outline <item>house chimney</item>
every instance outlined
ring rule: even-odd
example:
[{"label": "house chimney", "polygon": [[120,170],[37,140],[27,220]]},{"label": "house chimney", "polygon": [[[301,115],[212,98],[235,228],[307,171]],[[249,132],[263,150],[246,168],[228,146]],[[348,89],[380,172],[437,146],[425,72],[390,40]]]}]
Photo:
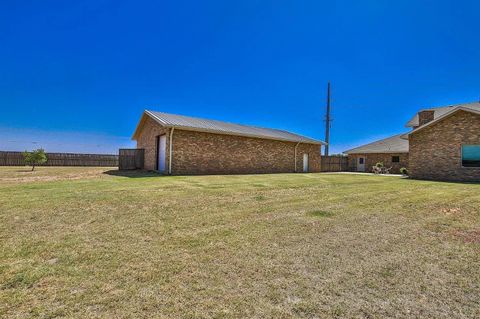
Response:
[{"label": "house chimney", "polygon": [[423,126],[425,124],[434,120],[434,111],[432,110],[427,110],[423,111],[420,111],[418,114],[419,122],[419,126]]}]

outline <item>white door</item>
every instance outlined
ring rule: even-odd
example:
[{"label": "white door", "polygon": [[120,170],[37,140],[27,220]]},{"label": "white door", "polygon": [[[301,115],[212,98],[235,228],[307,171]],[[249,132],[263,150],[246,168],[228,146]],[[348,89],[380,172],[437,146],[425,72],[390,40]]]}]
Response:
[{"label": "white door", "polygon": [[158,171],[162,172],[164,173],[166,169],[166,135],[161,135],[160,137],[159,135],[158,146]]},{"label": "white door", "polygon": [[361,172],[365,172],[365,157],[358,157],[357,160],[357,171]]},{"label": "white door", "polygon": [[303,172],[308,172],[309,170],[309,158],[308,154],[304,153],[306,154],[303,154]]}]

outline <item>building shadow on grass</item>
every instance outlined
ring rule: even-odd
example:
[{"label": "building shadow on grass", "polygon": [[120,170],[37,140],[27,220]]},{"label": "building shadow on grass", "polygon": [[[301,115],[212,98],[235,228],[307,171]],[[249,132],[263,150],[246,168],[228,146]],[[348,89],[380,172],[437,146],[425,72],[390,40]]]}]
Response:
[{"label": "building shadow on grass", "polygon": [[140,170],[121,170],[116,169],[112,170],[109,170],[104,172],[104,174],[115,176],[119,176],[133,178],[157,177],[161,177],[162,175],[158,173],[152,171]]},{"label": "building shadow on grass", "polygon": [[424,179],[407,177],[404,179],[412,181],[425,182],[435,183],[442,184],[455,184],[474,185],[480,185],[480,180],[476,181],[474,180],[470,181],[470,180],[465,181],[457,180],[447,180],[437,179],[439,180],[433,179]]}]

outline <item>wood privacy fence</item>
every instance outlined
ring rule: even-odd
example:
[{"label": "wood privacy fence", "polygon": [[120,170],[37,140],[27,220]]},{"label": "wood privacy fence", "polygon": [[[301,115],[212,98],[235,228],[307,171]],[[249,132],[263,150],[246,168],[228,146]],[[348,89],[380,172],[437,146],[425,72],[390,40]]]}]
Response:
[{"label": "wood privacy fence", "polygon": [[143,169],[144,167],[144,149],[120,149],[119,152],[119,169],[122,170],[126,170]]},{"label": "wood privacy fence", "polygon": [[333,156],[321,156],[321,171],[326,172],[333,172],[348,171],[348,157],[346,156],[339,155],[335,155]]},{"label": "wood privacy fence", "polygon": [[[100,154],[89,154],[67,153],[46,153],[47,158],[47,162],[39,166],[90,166],[113,167],[118,166],[118,155]],[[0,166],[24,166],[25,164],[22,152],[18,152],[0,151]]]}]

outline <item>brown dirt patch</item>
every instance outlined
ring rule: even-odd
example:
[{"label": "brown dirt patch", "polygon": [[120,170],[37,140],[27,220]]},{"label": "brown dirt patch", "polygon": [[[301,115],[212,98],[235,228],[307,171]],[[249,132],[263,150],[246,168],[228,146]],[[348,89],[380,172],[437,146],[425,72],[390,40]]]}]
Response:
[{"label": "brown dirt patch", "polygon": [[24,167],[5,167],[0,172],[0,181],[6,183],[17,183],[40,182],[45,182],[63,180],[72,180],[96,178],[101,177],[103,173],[112,168],[92,167],[38,167],[32,172],[30,168]]},{"label": "brown dirt patch", "polygon": [[456,215],[461,213],[463,211],[460,208],[457,207],[453,208],[442,208],[440,212],[446,215]]},{"label": "brown dirt patch", "polygon": [[453,233],[455,237],[460,239],[466,243],[480,243],[480,229],[473,229],[469,230],[458,230]]}]

